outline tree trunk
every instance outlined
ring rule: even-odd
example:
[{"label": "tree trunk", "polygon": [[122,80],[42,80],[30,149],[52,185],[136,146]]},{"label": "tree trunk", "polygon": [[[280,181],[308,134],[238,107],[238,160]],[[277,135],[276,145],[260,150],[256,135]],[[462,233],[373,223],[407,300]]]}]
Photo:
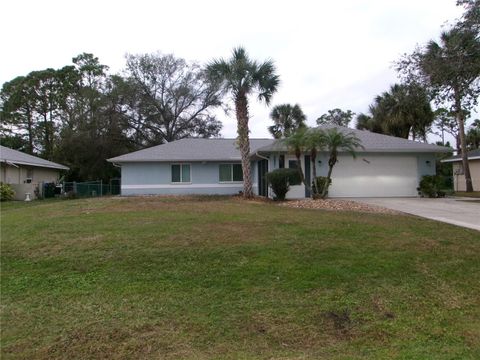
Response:
[{"label": "tree trunk", "polygon": [[237,122],[238,143],[241,155],[243,176],[244,196],[246,198],[253,198],[253,192],[251,175],[250,156],[249,131],[248,123],[249,119],[248,108],[248,101],[246,96],[243,92],[237,95],[235,102]]},{"label": "tree trunk", "polygon": [[460,145],[462,161],[464,172],[465,179],[466,183],[466,192],[474,192],[473,187],[469,165],[468,160],[466,144],[466,140],[464,124],[464,119],[463,112],[461,106],[461,102],[459,97],[456,93],[455,98],[455,107],[457,120],[459,128]]},{"label": "tree trunk", "polygon": [[296,149],[295,154],[297,161],[298,166],[297,169],[299,173],[300,177],[301,183],[305,184],[304,185],[311,194],[312,190],[310,184],[307,184],[305,178],[301,165],[301,157],[302,153],[300,149]]},{"label": "tree trunk", "polygon": [[33,155],[33,124],[32,117],[30,109],[27,109],[27,124],[28,140],[28,144],[29,148],[28,150],[29,154]]},{"label": "tree trunk", "polygon": [[326,181],[322,190],[322,194],[321,196],[323,200],[326,196],[330,182],[331,176],[333,169],[334,166],[337,161],[336,155],[331,155],[328,163],[329,167],[329,168]]}]

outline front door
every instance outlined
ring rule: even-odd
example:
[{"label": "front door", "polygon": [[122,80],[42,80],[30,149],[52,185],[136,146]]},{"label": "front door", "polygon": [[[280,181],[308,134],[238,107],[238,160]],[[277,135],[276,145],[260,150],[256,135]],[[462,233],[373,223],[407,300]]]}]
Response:
[{"label": "front door", "polygon": [[258,161],[258,195],[261,196],[268,196],[268,186],[266,176],[267,171],[268,173],[268,160],[262,160]]}]

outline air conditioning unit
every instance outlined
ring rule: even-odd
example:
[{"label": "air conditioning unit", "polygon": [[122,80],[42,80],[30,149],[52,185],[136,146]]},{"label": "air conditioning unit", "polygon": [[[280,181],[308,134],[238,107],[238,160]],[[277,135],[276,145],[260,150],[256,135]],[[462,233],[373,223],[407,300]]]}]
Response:
[{"label": "air conditioning unit", "polygon": [[32,178],[27,178],[24,180],[24,184],[25,183],[29,184],[32,183]]}]

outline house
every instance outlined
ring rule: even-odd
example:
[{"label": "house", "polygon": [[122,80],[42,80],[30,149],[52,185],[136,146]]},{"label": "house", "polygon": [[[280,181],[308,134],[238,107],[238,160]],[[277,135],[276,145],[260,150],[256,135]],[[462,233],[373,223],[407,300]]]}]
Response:
[{"label": "house", "polygon": [[[209,139],[187,138],[116,157],[108,160],[121,167],[121,195],[162,194],[235,194],[243,190],[240,152],[237,147],[235,139]],[[417,188],[422,175],[435,175],[435,154],[449,152],[448,148],[360,130],[338,127],[340,131],[354,133],[362,142],[364,149],[359,149],[357,158],[353,159],[349,154],[340,153],[332,175],[332,183],[328,194],[333,197],[362,197],[417,196]],[[250,139],[252,177],[255,194],[263,196],[270,196],[265,177],[266,172],[279,168],[296,166],[296,158],[288,150],[282,141],[271,139]],[[318,155],[316,167],[318,176],[326,176],[328,168],[328,154],[324,152]],[[286,198],[302,198],[310,195],[304,185],[292,185]],[[305,153],[301,159],[301,165],[307,180],[311,180],[311,163],[309,154]]]},{"label": "house", "polygon": [[[447,163],[452,163],[453,167],[454,187],[454,191],[466,191],[466,182],[464,174],[462,159],[460,155],[456,155],[443,160],[440,162]],[[480,149],[478,149],[467,152],[467,156],[474,190],[480,190]]]},{"label": "house", "polygon": [[18,151],[0,145],[0,181],[11,185],[16,194],[15,199],[20,200],[25,199],[25,194],[30,193],[33,199],[35,195],[35,190],[40,183],[48,183],[55,182],[59,179],[61,170],[68,170],[68,167]]}]

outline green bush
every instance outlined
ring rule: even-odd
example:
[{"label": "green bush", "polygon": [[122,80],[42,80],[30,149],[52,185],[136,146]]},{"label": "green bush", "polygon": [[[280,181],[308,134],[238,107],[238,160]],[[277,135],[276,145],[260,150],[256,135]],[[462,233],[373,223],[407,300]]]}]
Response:
[{"label": "green bush", "polygon": [[13,200],[15,193],[11,186],[8,184],[0,183],[0,201],[8,201]]},{"label": "green bush", "polygon": [[442,190],[444,182],[440,176],[434,175],[426,175],[423,176],[417,189],[419,196],[432,198],[443,197],[445,196],[445,192]]},{"label": "green bush", "polygon": [[328,185],[326,185],[327,183],[327,177],[319,176],[317,178],[316,176],[316,181],[318,189],[318,193],[316,192],[315,181],[312,181],[312,191],[314,199],[316,197],[317,197],[322,194],[322,192],[325,186],[327,186],[327,191],[326,194],[328,194],[328,188],[330,185],[332,181],[331,179],[329,180]]},{"label": "green bush", "polygon": [[283,201],[290,187],[290,184],[295,184],[301,182],[300,175],[297,169],[283,168],[274,170],[266,174],[267,180],[275,195],[275,200],[279,200]]}]

